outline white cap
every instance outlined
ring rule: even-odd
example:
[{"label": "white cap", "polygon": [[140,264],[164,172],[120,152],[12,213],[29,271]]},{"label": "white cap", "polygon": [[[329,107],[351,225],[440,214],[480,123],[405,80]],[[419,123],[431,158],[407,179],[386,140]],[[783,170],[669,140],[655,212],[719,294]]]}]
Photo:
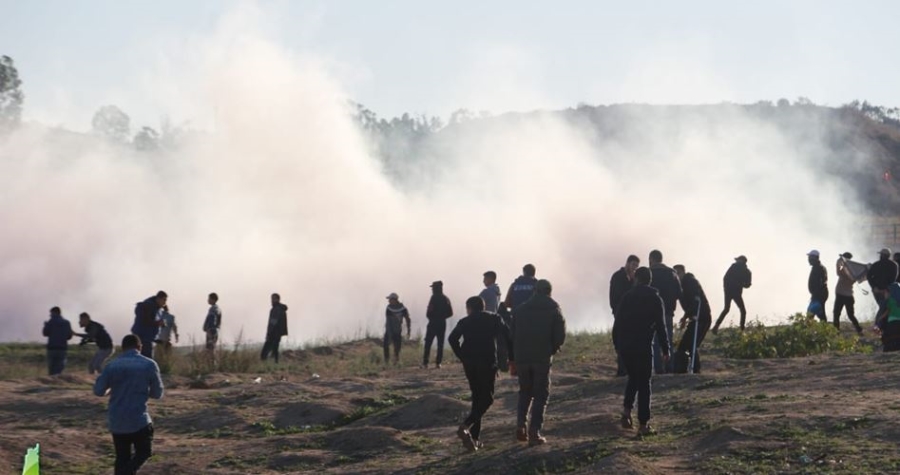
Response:
[{"label": "white cap", "polygon": [[815,257],[819,257],[820,255],[819,251],[814,249],[814,250],[809,251],[807,254],[809,256]]},{"label": "white cap", "polygon": [[390,299],[397,299],[399,298],[397,293],[391,293],[385,298]]}]

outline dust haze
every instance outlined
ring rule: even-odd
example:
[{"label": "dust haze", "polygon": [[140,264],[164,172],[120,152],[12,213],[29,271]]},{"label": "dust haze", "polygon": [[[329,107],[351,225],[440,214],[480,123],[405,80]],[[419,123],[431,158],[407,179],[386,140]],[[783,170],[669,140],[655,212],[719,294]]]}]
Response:
[{"label": "dust haze", "polygon": [[265,334],[270,292],[279,292],[289,308],[289,342],[294,344],[381,334],[386,294],[397,291],[411,312],[415,329],[422,329],[431,281],[443,280],[457,317],[464,315],[464,299],[481,291],[481,274],[495,269],[504,292],[526,262],[535,264],[538,277],[550,279],[572,330],[610,327],[608,279],[632,252],[645,261],[650,250],[660,248],[668,265],[683,264],[703,283],[716,314],[721,308],[721,277],[736,255],[748,255],[755,282],[745,295],[750,316],[773,322],[806,307],[807,250],[819,249],[830,272],[837,253],[850,250],[867,262],[875,255],[852,231],[858,206],[841,186],[818,173],[815,163],[828,153],[822,131],[781,130],[732,109],[680,118],[677,125],[636,106],[632,122],[641,128],[612,140],[600,138],[582,122],[549,113],[503,115],[443,129],[428,149],[434,156],[410,164],[406,182],[390,180],[351,117],[350,98],[325,57],[283,50],[246,23],[225,20],[214,37],[199,39],[182,51],[166,51],[187,68],[154,72],[161,102],[204,117],[197,129],[177,151],[143,154],[87,136],[29,123],[0,139],[0,171],[6,182],[0,190],[0,340],[38,340],[48,309],[57,304],[74,324],[79,312],[88,311],[118,339],[132,326],[134,303],[164,288],[169,294],[170,310],[178,317],[183,343],[200,339],[208,292],[219,293],[225,341],[261,341]]}]

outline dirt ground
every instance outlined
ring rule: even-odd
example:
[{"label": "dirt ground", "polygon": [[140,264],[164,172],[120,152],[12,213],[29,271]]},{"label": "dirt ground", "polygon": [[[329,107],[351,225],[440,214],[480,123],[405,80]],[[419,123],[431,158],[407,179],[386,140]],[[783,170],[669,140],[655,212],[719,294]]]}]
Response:
[{"label": "dirt ground", "polygon": [[[366,377],[298,374],[214,374],[201,379],[168,377],[165,398],[150,404],[156,430],[155,454],[141,474],[408,473],[596,473],[639,474],[680,473],[900,473],[900,355],[827,355],[789,359],[741,361],[724,359],[709,351],[702,374],[654,376],[653,422],[660,434],[643,439],[618,425],[625,379],[612,376],[615,369],[609,348],[592,348],[591,337],[584,336],[555,367],[545,430],[549,444],[532,448],[514,440],[516,383],[506,374],[497,383],[496,401],[486,417],[482,438],[486,447],[474,454],[464,450],[454,433],[468,409],[468,389],[459,363],[449,360],[442,369],[388,368]],[[43,474],[111,474],[112,444],[106,429],[105,399],[91,395],[92,378],[73,369],[68,375],[0,381],[0,473],[19,473],[26,448],[41,443]],[[343,345],[343,351],[370,353],[376,342],[364,341]]]}]

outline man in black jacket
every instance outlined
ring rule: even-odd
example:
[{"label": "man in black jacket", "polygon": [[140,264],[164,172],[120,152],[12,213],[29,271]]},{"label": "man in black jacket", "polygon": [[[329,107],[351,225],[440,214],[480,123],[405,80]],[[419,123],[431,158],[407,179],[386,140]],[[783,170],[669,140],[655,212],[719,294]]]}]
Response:
[{"label": "man in black jacket", "polygon": [[725,305],[716,322],[711,333],[716,334],[719,327],[730,310],[732,300],[736,304],[740,312],[740,329],[743,331],[745,327],[746,317],[746,310],[742,295],[743,290],[750,287],[752,283],[752,274],[747,265],[747,258],[743,255],[736,257],[734,263],[729,267],[723,279],[724,292],[725,296]]},{"label": "man in black jacket", "polygon": [[[611,311],[615,319],[615,312],[622,298],[634,285],[634,273],[640,263],[640,259],[635,255],[628,255],[625,266],[621,268],[612,275],[609,286],[609,296]],[[622,363],[621,358],[617,357],[617,371],[616,376],[621,377],[627,375]]]},{"label": "man in black jacket", "polygon": [[[474,451],[482,447],[480,436],[482,418],[492,404],[497,370],[497,341],[503,341],[509,353],[509,360],[513,359],[513,348],[511,344],[509,330],[498,315],[484,311],[484,302],[481,297],[475,296],[466,301],[467,316],[460,320],[449,336],[449,343],[455,355],[461,360],[472,394],[472,407],[469,415],[458,429],[457,434],[468,449]],[[463,343],[459,344],[462,337]]]},{"label": "man in black jacket", "polygon": [[811,298],[809,307],[809,311],[814,314],[823,322],[827,321],[825,306],[829,296],[829,292],[827,282],[827,271],[820,261],[820,253],[816,250],[811,250],[808,254],[808,261],[811,267],[808,282],[808,288]]},{"label": "man in black jacket", "polygon": [[650,287],[652,277],[650,269],[642,267],[635,271],[636,285],[623,298],[616,312],[617,316],[613,328],[613,340],[616,350],[622,357],[628,373],[628,380],[624,396],[624,410],[621,421],[623,428],[633,428],[632,411],[636,396],[638,404],[639,435],[650,435],[656,433],[649,424],[650,416],[651,382],[653,363],[653,338],[662,343],[664,361],[669,362],[669,343],[664,319],[665,312],[664,303],[656,288]]},{"label": "man in black jacket", "polygon": [[[711,310],[705,293],[700,283],[692,273],[687,273],[684,265],[679,264],[672,267],[679,277],[682,287],[682,295],[679,302],[685,314],[680,321],[679,327],[684,329],[687,324],[675,354],[673,366],[676,373],[688,373],[690,357],[693,349],[695,330],[697,334],[697,353],[694,358],[694,373],[700,373],[699,349],[711,325]],[[699,301],[699,317],[697,315]],[[699,327],[695,329],[699,319]]]},{"label": "man in black jacket", "polygon": [[426,316],[428,320],[426,331],[422,368],[427,368],[429,363],[430,352],[433,340],[437,339],[436,368],[441,368],[446,331],[446,320],[452,317],[453,313],[451,302],[443,292],[443,283],[440,281],[436,281],[431,284],[433,293],[427,307]]},{"label": "man in black jacket", "polygon": [[288,306],[280,302],[280,295],[274,292],[271,296],[271,306],[265,342],[261,352],[261,360],[266,361],[271,352],[276,364],[278,364],[279,358],[279,349],[281,338],[288,335],[287,320],[287,314]]},{"label": "man in black jacket", "polygon": [[523,268],[523,274],[515,279],[510,286],[505,303],[514,316],[515,314],[515,309],[529,299],[534,293],[534,287],[537,281],[536,276],[536,269],[534,265],[530,264],[526,264]]},{"label": "man in black jacket", "polygon": [[879,314],[886,301],[883,291],[887,289],[890,284],[898,280],[898,264],[891,259],[891,249],[884,248],[879,253],[880,259],[871,265],[867,274],[867,279],[869,284],[873,291],[872,293],[879,307]]},{"label": "man in black jacket", "polygon": [[88,313],[82,312],[79,316],[79,326],[85,329],[85,333],[75,333],[76,336],[80,336],[82,340],[78,346],[83,346],[91,342],[97,343],[97,351],[89,363],[89,374],[100,373],[103,368],[103,364],[107,358],[109,358],[113,351],[113,344],[110,336],[102,324],[92,320]]},{"label": "man in black jacket", "polygon": [[[673,323],[676,306],[682,292],[681,285],[675,272],[670,268],[662,263],[663,257],[661,252],[657,250],[652,250],[649,256],[649,261],[653,284],[658,291],[664,303],[667,340],[671,346],[673,340]],[[662,357],[663,353],[671,354],[672,346],[662,349],[660,341],[656,340],[654,344],[654,369],[657,374],[670,373],[673,369],[671,360],[664,362]]]}]

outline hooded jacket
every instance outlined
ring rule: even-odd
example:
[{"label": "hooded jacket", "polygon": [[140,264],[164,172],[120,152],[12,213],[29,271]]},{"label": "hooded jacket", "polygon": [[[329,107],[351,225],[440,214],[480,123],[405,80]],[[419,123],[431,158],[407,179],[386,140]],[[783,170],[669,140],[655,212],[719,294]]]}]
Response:
[{"label": "hooded jacket", "polygon": [[[465,364],[487,364],[493,367],[497,367],[497,340],[505,342],[507,346],[509,359],[514,361],[513,350],[509,329],[497,314],[486,312],[481,312],[462,318],[450,334],[448,340],[455,355]],[[462,337],[463,343],[459,344]]]},{"label": "hooded jacket", "polygon": [[288,306],[280,302],[277,304],[273,305],[270,311],[266,337],[267,340],[275,340],[288,335],[287,322],[287,314]]},{"label": "hooded jacket", "polygon": [[682,294],[680,301],[681,306],[687,316],[692,317],[696,315],[697,311],[697,299],[700,298],[700,319],[711,321],[711,310],[705,293],[700,283],[692,273],[686,273],[684,277],[681,281],[682,289]]},{"label": "hooded jacket", "polygon": [[557,353],[566,340],[566,326],[565,319],[557,302],[548,295],[536,293],[531,298],[516,309],[512,324],[512,340],[515,350],[515,362],[520,365],[548,365],[552,363],[552,356]]},{"label": "hooded jacket", "polygon": [[426,316],[429,322],[441,322],[452,317],[453,313],[451,302],[447,296],[443,294],[442,288],[434,287],[426,312]]},{"label": "hooded jacket", "polygon": [[752,283],[752,274],[745,262],[735,261],[726,272],[723,278],[723,284],[725,291],[729,293],[740,294],[744,288],[749,288]]},{"label": "hooded jacket", "polygon": [[669,345],[666,328],[664,304],[658,290],[648,285],[637,285],[626,293],[616,312],[613,328],[613,340],[616,350],[620,353],[646,353],[647,357],[651,359],[653,352],[652,345],[653,337],[655,333],[662,349],[667,352]]},{"label": "hooded jacket", "polygon": [[501,291],[499,285],[494,283],[482,290],[479,295],[485,303],[485,312],[497,313],[500,302]]},{"label": "hooded jacket", "polygon": [[652,287],[657,289],[664,303],[664,308],[667,316],[674,316],[676,307],[682,293],[682,287],[675,271],[662,263],[650,265],[652,277]]}]

